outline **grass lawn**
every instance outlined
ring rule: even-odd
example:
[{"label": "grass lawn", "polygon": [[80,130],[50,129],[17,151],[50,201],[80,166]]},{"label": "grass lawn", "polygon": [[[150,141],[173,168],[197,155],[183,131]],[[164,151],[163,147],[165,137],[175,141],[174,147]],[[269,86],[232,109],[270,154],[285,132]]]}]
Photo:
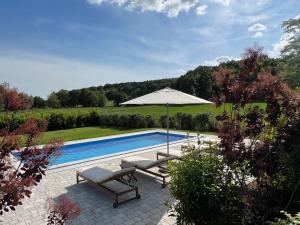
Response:
[{"label": "grass lawn", "polygon": [[[82,128],[78,128],[62,130],[44,132],[39,141],[38,144],[43,144],[47,143],[50,139],[55,138],[62,138],[65,142],[68,141],[78,140],[83,139],[101,137],[112,135],[124,134],[129,133],[138,132],[148,130],[152,130],[148,128],[134,129],[129,129],[101,127],[84,127]],[[213,132],[202,132],[200,133],[207,134],[216,134]],[[181,131],[184,132],[188,132],[186,131]]]},{"label": "grass lawn", "polygon": [[[77,108],[55,109],[37,109],[19,112],[17,114],[29,115],[34,117],[37,116],[44,116],[51,113],[55,112],[57,113],[61,112],[65,113],[76,114],[82,112],[88,112],[93,110],[97,110],[101,113],[122,113],[135,114],[137,113],[143,115],[152,115],[158,117],[166,113],[166,106],[142,106],[122,107],[118,107],[108,106],[101,108]],[[205,104],[201,105],[192,105],[174,106],[170,106],[170,114],[173,115],[179,112],[189,113],[194,115],[200,113],[211,113],[214,115],[218,115],[223,111],[224,107],[229,110],[232,104],[225,104],[225,106],[218,108],[214,105],[210,104]],[[264,107],[266,103],[253,103],[258,106]]]},{"label": "grass lawn", "polygon": [[68,141],[84,139],[89,138],[93,138],[106,136],[113,135],[123,134],[142,131],[148,130],[150,130],[145,128],[143,129],[127,129],[117,128],[95,127],[84,127],[82,128],[78,128],[62,130],[44,132],[39,141],[39,144],[43,144],[47,143],[50,139],[55,138],[62,138],[65,142]]}]

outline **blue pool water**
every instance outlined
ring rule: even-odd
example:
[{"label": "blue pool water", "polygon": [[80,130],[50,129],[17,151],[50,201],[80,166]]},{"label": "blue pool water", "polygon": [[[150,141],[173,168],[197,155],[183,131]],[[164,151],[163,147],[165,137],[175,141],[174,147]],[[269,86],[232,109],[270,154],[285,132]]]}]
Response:
[{"label": "blue pool water", "polygon": [[[123,137],[112,138],[103,140],[93,141],[81,143],[66,145],[62,148],[62,154],[57,158],[53,159],[52,165],[58,165],[60,164],[74,162],[79,160],[83,160],[95,157],[99,157],[118,153],[122,153],[140,148],[144,148],[156,145],[164,144],[167,142],[167,138],[166,133],[158,132],[152,132],[150,133],[140,134],[127,136]],[[186,138],[186,135],[175,134],[169,133],[169,141],[172,142],[182,140]]]}]

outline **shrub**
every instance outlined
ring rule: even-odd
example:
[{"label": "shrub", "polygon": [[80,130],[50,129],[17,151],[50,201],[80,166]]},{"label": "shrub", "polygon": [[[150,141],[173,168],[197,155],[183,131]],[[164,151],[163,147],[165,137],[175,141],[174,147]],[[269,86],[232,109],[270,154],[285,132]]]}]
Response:
[{"label": "shrub", "polygon": [[[90,126],[111,126],[129,128],[146,128],[161,127],[166,128],[166,123],[167,115],[162,115],[161,117],[157,118],[151,115],[129,114],[120,113],[104,114],[96,110],[86,111],[78,111],[75,113],[66,109],[56,112],[45,112],[35,115],[35,119],[44,119],[48,121],[48,130],[56,130]],[[191,130],[198,130],[195,128],[197,124],[201,124],[201,131],[205,131],[214,130],[213,118],[208,114],[200,114],[195,116],[195,117],[190,114],[184,113],[178,113],[175,115],[170,115],[169,120],[169,127],[174,129]],[[4,114],[0,114],[0,129],[5,128],[9,125],[13,130],[33,115],[29,113],[15,114],[12,113],[4,116]]]},{"label": "shrub", "polygon": [[211,116],[207,113],[203,113],[201,114],[197,114],[194,118],[194,129],[197,131],[207,131],[212,129],[212,125],[210,123],[210,118]]},{"label": "shrub", "polygon": [[[159,127],[166,128],[167,128],[167,115],[161,115],[159,119]],[[170,114],[169,119],[169,128],[175,128],[176,126],[175,120],[174,116],[171,116]]]},{"label": "shrub", "polygon": [[300,213],[298,213],[294,216],[291,215],[287,213],[284,213],[284,214],[286,218],[284,219],[278,219],[274,222],[271,223],[271,225],[295,225],[300,224]]},{"label": "shrub", "polygon": [[59,113],[53,113],[53,115],[52,113],[48,119],[48,130],[56,130],[65,129],[65,119],[63,114],[61,113],[57,114]]},{"label": "shrub", "polygon": [[149,115],[146,115],[144,118],[146,125],[145,127],[148,128],[152,128],[156,126],[156,121],[154,117]]},{"label": "shrub", "polygon": [[192,125],[193,121],[193,118],[191,114],[182,113],[179,113],[175,114],[175,127],[176,129],[187,130],[191,130],[193,129]]},{"label": "shrub", "polygon": [[190,149],[188,154],[180,161],[172,163],[171,162],[170,169],[171,178],[170,187],[171,196],[175,198],[175,203],[170,204],[170,211],[176,216],[178,224],[195,224],[218,225],[222,225],[243,224],[243,220],[245,212],[243,209],[244,205],[241,194],[242,187],[240,187],[237,178],[244,175],[237,172],[238,170],[229,170],[224,160],[213,153],[200,154],[199,150],[195,149]]}]

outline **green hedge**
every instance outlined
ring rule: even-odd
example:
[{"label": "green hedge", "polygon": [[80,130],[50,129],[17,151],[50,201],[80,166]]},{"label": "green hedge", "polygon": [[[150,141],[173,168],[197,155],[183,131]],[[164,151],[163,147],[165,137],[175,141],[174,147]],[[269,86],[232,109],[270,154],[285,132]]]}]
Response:
[{"label": "green hedge", "polygon": [[[158,118],[150,115],[130,114],[117,113],[111,114],[105,114],[95,111],[91,111],[89,112],[85,112],[74,114],[66,112],[53,113],[34,117],[37,119],[46,119],[48,122],[48,130],[58,130],[75,128],[79,127],[96,126],[109,126],[129,128],[166,128],[166,122],[167,116],[163,115]],[[215,130],[215,120],[210,114],[204,113],[193,116],[193,115],[185,113],[178,113],[170,117],[170,128],[174,129],[187,130],[210,131]],[[10,128],[13,129],[27,120],[29,116],[14,114],[0,115],[0,129],[5,128],[10,124]]]}]

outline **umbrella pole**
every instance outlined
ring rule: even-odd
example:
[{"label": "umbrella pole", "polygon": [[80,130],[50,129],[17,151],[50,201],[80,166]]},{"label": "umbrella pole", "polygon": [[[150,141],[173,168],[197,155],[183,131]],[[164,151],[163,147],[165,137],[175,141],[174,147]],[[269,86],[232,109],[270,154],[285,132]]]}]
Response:
[{"label": "umbrella pole", "polygon": [[167,102],[167,155],[169,155],[169,105]]}]

